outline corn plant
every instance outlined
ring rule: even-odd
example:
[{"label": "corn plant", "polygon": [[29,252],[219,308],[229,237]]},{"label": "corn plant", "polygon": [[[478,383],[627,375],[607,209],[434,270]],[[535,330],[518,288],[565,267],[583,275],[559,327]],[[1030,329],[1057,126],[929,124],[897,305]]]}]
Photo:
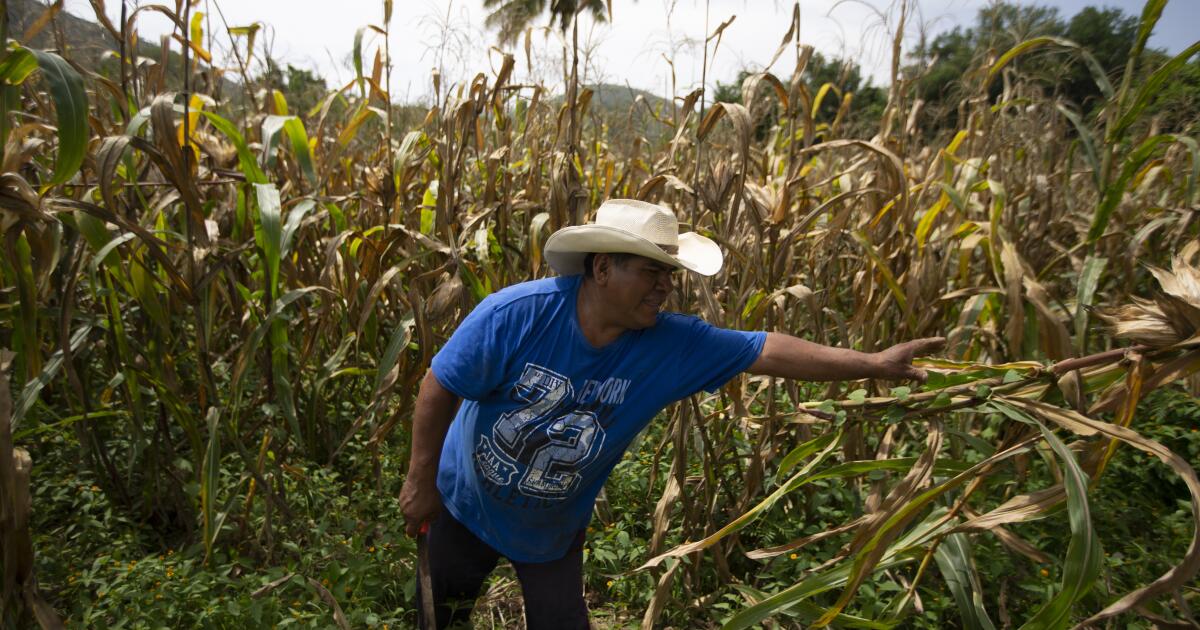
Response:
[{"label": "corn plant", "polygon": [[[928,145],[917,132],[920,113],[899,73],[899,34],[888,106],[870,138],[846,135],[854,95],[835,84],[808,85],[801,74],[813,51],[799,39],[799,6],[776,54],[795,57],[794,75],[752,74],[742,84],[742,103],[708,103],[701,89],[651,113],[656,129],[636,129],[628,146],[608,135],[622,114],[593,111],[592,91],[568,73],[568,100],[557,103],[549,86],[513,84],[517,55],[505,55],[498,71],[456,85],[407,129],[388,89],[386,36],[369,65],[361,31],[354,44],[355,80],[328,92],[312,111],[294,111],[281,87],[251,77],[258,26],[227,26],[244,94],[227,96],[191,3],[144,6],[112,25],[96,0],[97,16],[122,52],[116,77],[89,72],[54,53],[11,44],[0,61],[5,90],[0,195],[4,239],[1,347],[11,349],[12,400],[0,387],[0,453],[6,610],[29,609],[45,627],[54,624],[28,567],[28,535],[16,485],[37,482],[15,444],[36,432],[69,432],[112,503],[131,518],[183,533],[207,551],[234,546],[272,559],[289,553],[278,532],[298,511],[285,483],[304,463],[337,468],[347,448],[367,448],[378,481],[381,450],[404,450],[415,389],[436,349],[477,301],[503,286],[549,274],[539,249],[552,229],[584,220],[605,197],[632,197],[662,204],[727,250],[727,268],[712,279],[686,278],[672,305],[729,328],[779,330],[870,352],[910,337],[946,334],[947,356],[923,363],[933,375],[921,391],[875,382],[814,387],[768,378],[739,378],[714,395],[687,399],[665,412],[653,470],[665,465],[644,566],[657,585],[642,619],[647,628],[736,584],[746,601],[726,627],[748,627],[780,614],[817,626],[891,627],[904,622],[932,582],[952,594],[966,627],[994,627],[995,604],[985,599],[972,548],[985,535],[1031,563],[1053,561],[1011,526],[1065,509],[1070,531],[1061,584],[1025,622],[1031,628],[1100,623],[1130,611],[1171,621],[1170,597],[1200,570],[1200,544],[1159,579],[1123,595],[1105,593],[1100,609],[1085,605],[1105,563],[1087,497],[1112,459],[1130,447],[1153,454],[1186,482],[1196,523],[1200,485],[1189,463],[1136,431],[1136,405],[1151,389],[1174,386],[1200,369],[1196,210],[1200,157],[1195,137],[1154,132],[1142,114],[1154,91],[1199,50],[1195,44],[1134,85],[1134,69],[1166,1],[1147,1],[1134,51],[1118,88],[1096,75],[1107,102],[1093,117],[1047,97],[1022,75],[1017,60],[1034,49],[1089,59],[1088,52],[1065,40],[1029,39],[980,66],[954,132]],[[860,498],[861,514],[821,532],[760,549],[756,523],[772,510],[807,516],[814,483],[842,482]],[[769,594],[755,588],[756,566],[822,540],[843,542],[793,586]],[[137,17],[150,9],[174,21],[177,41],[157,59],[138,58]],[[854,608],[862,584],[881,579],[901,585],[895,599],[870,618]],[[1025,487],[1038,465],[1057,481],[1048,488]],[[363,27],[386,34],[394,6],[386,1],[382,24]],[[834,120],[818,116],[826,99],[839,100]],[[756,131],[768,109],[777,112],[761,140]]]}]

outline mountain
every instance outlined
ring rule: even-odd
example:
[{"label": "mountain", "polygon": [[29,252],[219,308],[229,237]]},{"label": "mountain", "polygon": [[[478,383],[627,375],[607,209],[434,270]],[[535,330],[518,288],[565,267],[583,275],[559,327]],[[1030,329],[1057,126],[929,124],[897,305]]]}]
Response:
[{"label": "mountain", "polygon": [[[24,34],[46,13],[47,5],[37,0],[0,0],[6,6],[9,22],[9,37],[28,47],[54,51],[83,70],[114,78],[119,74],[118,56],[119,50],[117,40],[106,28],[90,20],[78,17],[65,11],[60,11],[28,42]],[[196,90],[219,98],[223,95],[238,101],[243,95],[237,84],[221,73],[219,88],[215,91],[205,83],[210,75],[201,71],[197,76]],[[139,40],[137,50],[138,60],[151,60],[157,63],[164,63],[161,47],[149,41]],[[179,91],[183,88],[180,72],[164,72],[165,90]],[[176,44],[169,48],[165,62],[170,68],[179,69],[184,66]],[[119,29],[119,19],[112,26]]]},{"label": "mountain", "polygon": [[62,10],[30,41],[25,41],[25,33],[46,11],[47,5],[35,0],[6,0],[9,24],[9,37],[32,48],[61,50],[64,56],[89,69],[94,69],[101,61],[105,52],[117,50],[117,44],[108,32],[97,23],[78,17]]}]

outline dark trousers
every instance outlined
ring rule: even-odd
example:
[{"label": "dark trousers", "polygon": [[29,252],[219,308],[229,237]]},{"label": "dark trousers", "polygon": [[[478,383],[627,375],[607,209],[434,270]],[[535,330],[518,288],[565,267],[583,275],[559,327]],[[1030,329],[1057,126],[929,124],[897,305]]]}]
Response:
[{"label": "dark trousers", "polygon": [[[479,539],[444,509],[430,526],[426,537],[437,628],[468,627],[470,614],[483,582],[496,566],[501,554]],[[566,555],[562,559],[540,563],[529,563],[510,561],[516,572],[521,587],[528,629],[582,630],[590,628],[586,606],[583,596],[582,553],[585,532],[581,530]],[[417,610],[421,610],[422,593],[417,588]],[[424,620],[419,612],[420,628],[427,630]]]}]

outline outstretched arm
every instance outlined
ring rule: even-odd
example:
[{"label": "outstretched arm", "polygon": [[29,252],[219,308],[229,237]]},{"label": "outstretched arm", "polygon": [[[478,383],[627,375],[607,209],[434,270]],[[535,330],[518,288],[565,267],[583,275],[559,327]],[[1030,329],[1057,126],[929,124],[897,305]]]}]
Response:
[{"label": "outstretched arm", "polygon": [[763,349],[758,359],[747,369],[749,373],[812,381],[833,381],[875,378],[894,380],[911,379],[924,382],[926,378],[925,370],[912,366],[912,357],[936,352],[944,345],[945,339],[941,337],[918,339],[898,344],[877,353],[865,353],[843,348],[825,346],[784,334],[771,332],[767,336]]},{"label": "outstretched arm", "polygon": [[400,496],[401,509],[406,523],[406,531],[409,536],[416,536],[422,525],[435,519],[442,509],[440,494],[436,486],[437,470],[444,440],[460,401],[454,393],[444,388],[430,369],[424,377],[414,406],[411,451],[408,471]]}]

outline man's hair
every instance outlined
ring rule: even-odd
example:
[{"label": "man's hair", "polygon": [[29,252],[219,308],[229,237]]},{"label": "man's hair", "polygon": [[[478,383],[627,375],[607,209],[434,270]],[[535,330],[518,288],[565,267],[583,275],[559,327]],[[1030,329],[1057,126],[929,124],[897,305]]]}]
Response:
[{"label": "man's hair", "polygon": [[[631,253],[609,252],[608,255],[613,264],[624,267],[627,262],[637,256]],[[594,274],[593,269],[596,252],[587,253],[583,261],[585,278],[593,278]]]}]

